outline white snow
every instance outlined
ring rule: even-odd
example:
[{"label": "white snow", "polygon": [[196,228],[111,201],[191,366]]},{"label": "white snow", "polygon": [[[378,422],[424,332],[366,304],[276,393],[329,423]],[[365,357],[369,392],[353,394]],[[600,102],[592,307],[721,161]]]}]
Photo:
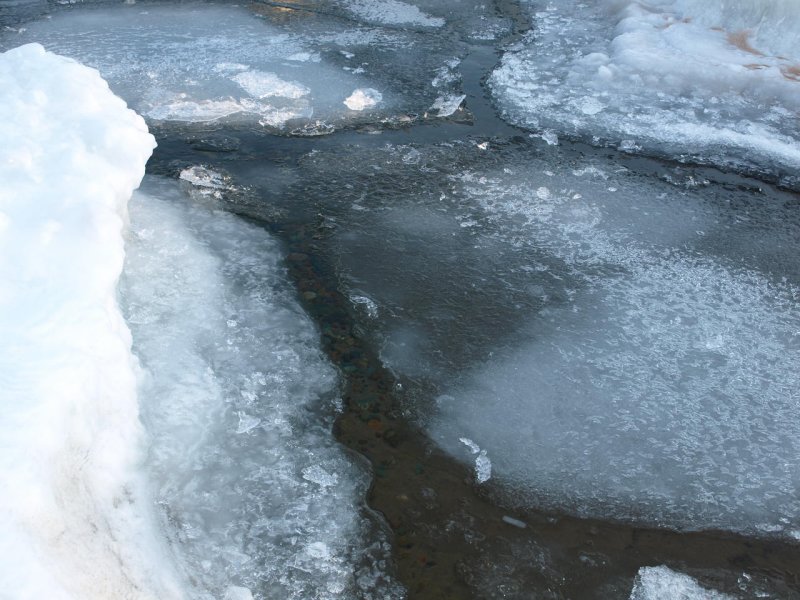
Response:
[{"label": "white snow", "polygon": [[643,567],[638,571],[629,600],[732,600],[731,596],[701,586],[692,577],[672,570],[665,566]]},{"label": "white snow", "polygon": [[362,111],[375,106],[382,100],[382,94],[377,90],[370,88],[360,88],[353,91],[343,102],[350,110],[357,111]]},{"label": "white snow", "polygon": [[97,72],[31,44],[7,51],[0,56],[0,246],[0,471],[0,578],[3,596],[19,599],[181,598],[181,583],[161,542],[141,470],[143,433],[139,422],[136,389],[137,364],[130,352],[132,338],[116,303],[116,285],[124,264],[123,235],[128,217],[127,201],[144,174],[144,166],[155,144],[142,119],[111,93]]},{"label": "white snow", "polygon": [[648,3],[605,0],[590,6],[576,0],[548,3],[528,1],[534,10],[532,33],[502,60],[489,83],[505,115],[515,123],[539,130],[547,128],[586,138],[593,136],[614,146],[630,138],[647,151],[673,155],[686,155],[710,162],[770,171],[800,167],[800,128],[795,117],[800,107],[800,9],[796,2],[783,0],[745,0],[711,3],[700,0],[658,0]]}]

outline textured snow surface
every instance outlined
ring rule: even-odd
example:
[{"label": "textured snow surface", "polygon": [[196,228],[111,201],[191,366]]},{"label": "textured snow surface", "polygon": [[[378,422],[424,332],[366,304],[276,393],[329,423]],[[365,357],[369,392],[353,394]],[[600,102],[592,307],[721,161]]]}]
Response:
[{"label": "textured snow surface", "polygon": [[131,337],[116,302],[116,284],[124,263],[123,237],[129,196],[139,183],[155,143],[142,120],[111,92],[96,71],[47,52],[39,45],[28,45],[0,54],[0,356],[0,482],[0,588],[4,597],[20,599],[180,598],[181,592],[161,542],[140,468],[143,441],[136,396],[136,363],[130,352]]},{"label": "textured snow surface", "polygon": [[588,4],[573,0],[552,3],[528,0],[532,13],[533,31],[505,56],[489,82],[503,114],[514,123],[538,130],[549,129],[618,146],[624,149],[690,157],[717,164],[746,167],[788,178],[789,183],[797,183],[796,169],[800,166],[800,128],[796,117],[800,108],[800,4],[787,0],[744,0],[711,3],[698,0],[659,0],[649,3],[604,1]]},{"label": "textured snow surface", "polygon": [[[269,598],[398,598],[402,593],[386,575],[387,543],[371,517],[361,508],[369,478],[335,443],[330,430],[337,403],[335,373],[319,352],[317,334],[286,286],[279,245],[263,230],[213,208],[216,194],[187,194],[176,181],[149,178],[131,202],[131,230],[120,298],[145,375],[140,391],[142,418],[150,440],[147,467],[176,560],[194,584],[191,598]],[[224,184],[220,175],[197,168],[184,170],[183,180],[217,192]]]},{"label": "textured snow surface", "polygon": [[633,589],[630,596],[630,600],[732,600],[731,596],[716,591],[703,588],[690,576],[676,572],[664,566],[644,567],[640,569],[635,580]]}]

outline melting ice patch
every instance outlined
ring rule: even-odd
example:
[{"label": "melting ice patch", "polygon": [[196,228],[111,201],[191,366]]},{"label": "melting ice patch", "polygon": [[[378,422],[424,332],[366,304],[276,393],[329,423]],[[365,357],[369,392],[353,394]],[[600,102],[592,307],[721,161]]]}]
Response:
[{"label": "melting ice patch", "polygon": [[116,302],[116,285],[123,266],[123,241],[128,199],[141,180],[155,142],[141,119],[113,95],[96,71],[47,52],[40,45],[28,45],[0,54],[0,263],[0,482],[0,578],[4,597],[19,599],[183,598],[183,589],[160,534],[140,465],[143,445],[136,393],[137,364],[130,352],[131,336]]},{"label": "melting ice patch", "polygon": [[122,305],[134,337],[134,350],[146,375],[140,388],[142,418],[150,440],[147,465],[175,559],[195,584],[194,597],[207,598],[251,592],[255,598],[393,598],[402,594],[381,568],[389,548],[373,520],[359,508],[368,483],[366,474],[345,455],[330,433],[336,405],[334,372],[319,351],[316,332],[285,284],[278,244],[263,230],[214,209],[214,196],[196,195],[191,201],[175,182],[151,178],[131,202],[131,234],[122,287]]},{"label": "melting ice patch", "polygon": [[691,157],[712,163],[748,167],[785,177],[796,184],[798,179],[791,171],[800,165],[800,130],[797,117],[800,106],[800,11],[797,4],[778,0],[711,3],[696,0],[658,1],[649,3],[604,1],[591,6],[574,0],[559,3],[529,2],[534,11],[532,32],[508,54],[489,80],[503,113],[514,123],[539,130],[548,129],[616,145],[628,140],[650,152]]},{"label": "melting ice patch", "polygon": [[[274,129],[282,129],[292,120],[322,119],[336,122],[348,117],[342,102],[352,91],[368,83],[363,76],[340,69],[322,60],[316,46],[326,40],[319,32],[309,35],[288,32],[270,24],[246,9],[232,6],[193,5],[189,7],[160,6],[118,6],[100,9],[57,12],[49,19],[28,23],[24,32],[0,40],[0,45],[28,41],[38,41],[50,48],[97,68],[108,81],[113,90],[148,119],[184,122],[209,122],[223,119],[244,120]],[[364,32],[351,31],[351,43],[365,42]]]}]

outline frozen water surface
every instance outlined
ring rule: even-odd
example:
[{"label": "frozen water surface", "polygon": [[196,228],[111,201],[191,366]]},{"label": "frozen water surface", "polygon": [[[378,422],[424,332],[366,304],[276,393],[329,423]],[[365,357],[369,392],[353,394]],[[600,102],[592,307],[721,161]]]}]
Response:
[{"label": "frozen water surface", "polygon": [[490,85],[502,113],[514,123],[540,131],[550,129],[626,149],[748,168],[782,178],[791,185],[798,185],[796,170],[800,165],[800,131],[796,121],[800,107],[800,8],[796,2],[777,0],[745,0],[711,3],[698,0],[658,0],[651,3],[602,1],[588,4],[575,0],[555,2],[526,1],[532,13],[533,30],[504,56],[500,66],[491,76]]},{"label": "frozen water surface", "polygon": [[[329,132],[334,128],[354,123],[409,121],[409,115],[423,114],[443,92],[458,93],[458,80],[443,90],[433,87],[430,74],[462,51],[457,43],[447,45],[420,34],[360,24],[342,17],[301,9],[289,11],[256,4],[249,9],[232,5],[195,3],[178,6],[147,2],[140,5],[103,5],[55,12],[47,18],[27,23],[22,28],[0,32],[0,48],[33,41],[98,69],[115,92],[151,122],[254,124],[273,130],[308,134]],[[415,7],[391,1],[392,14],[405,14]],[[379,7],[368,2],[362,6],[377,11]]]},{"label": "frozen water surface", "polygon": [[131,202],[131,231],[121,293],[122,305],[134,339],[133,349],[145,371],[140,391],[142,419],[149,439],[147,467],[175,557],[194,587],[190,597],[242,597],[243,589],[257,598],[388,598],[402,595],[384,572],[388,547],[372,518],[361,507],[368,477],[334,441],[330,432],[336,404],[334,371],[319,353],[316,332],[286,288],[278,245],[263,230],[213,208],[214,196],[194,196],[194,203],[174,182],[151,178]]},{"label": "frozen water surface", "polygon": [[797,495],[800,428],[795,417],[799,398],[800,320],[796,201],[787,196],[786,204],[709,183],[691,172],[665,172],[666,181],[638,176],[611,162],[570,158],[557,161],[483,142],[432,147],[388,145],[377,151],[350,149],[353,171],[337,156],[316,153],[307,160],[326,186],[345,178],[346,188],[327,208],[333,216],[330,244],[353,296],[366,296],[376,304],[381,322],[365,321],[387,364],[422,390],[439,395],[435,407],[412,406],[437,441],[465,462],[476,462],[476,448],[490,460],[492,480],[503,484],[512,502],[679,528],[717,528],[790,536],[800,523]]}]

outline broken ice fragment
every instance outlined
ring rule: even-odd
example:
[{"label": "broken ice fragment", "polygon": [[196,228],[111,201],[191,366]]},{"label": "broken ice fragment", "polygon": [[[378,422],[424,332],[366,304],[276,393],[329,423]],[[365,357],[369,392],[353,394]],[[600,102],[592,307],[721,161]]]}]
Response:
[{"label": "broken ice fragment", "polygon": [[436,99],[431,107],[431,110],[437,110],[437,117],[447,117],[453,115],[458,110],[465,99],[466,95],[461,95],[449,94],[451,95],[440,96]]},{"label": "broken ice fragment", "polygon": [[261,423],[261,419],[247,414],[243,412],[239,412],[239,423],[236,432],[238,434],[246,433],[258,427]]},{"label": "broken ice fragment", "polygon": [[351,110],[356,111],[361,111],[376,106],[382,99],[382,94],[378,91],[372,88],[358,88],[347,98],[344,100],[344,104]]},{"label": "broken ice fragment", "polygon": [[334,473],[333,475],[318,465],[313,465],[306,468],[302,471],[303,478],[308,481],[315,483],[323,487],[336,485],[338,482],[338,476]]}]

